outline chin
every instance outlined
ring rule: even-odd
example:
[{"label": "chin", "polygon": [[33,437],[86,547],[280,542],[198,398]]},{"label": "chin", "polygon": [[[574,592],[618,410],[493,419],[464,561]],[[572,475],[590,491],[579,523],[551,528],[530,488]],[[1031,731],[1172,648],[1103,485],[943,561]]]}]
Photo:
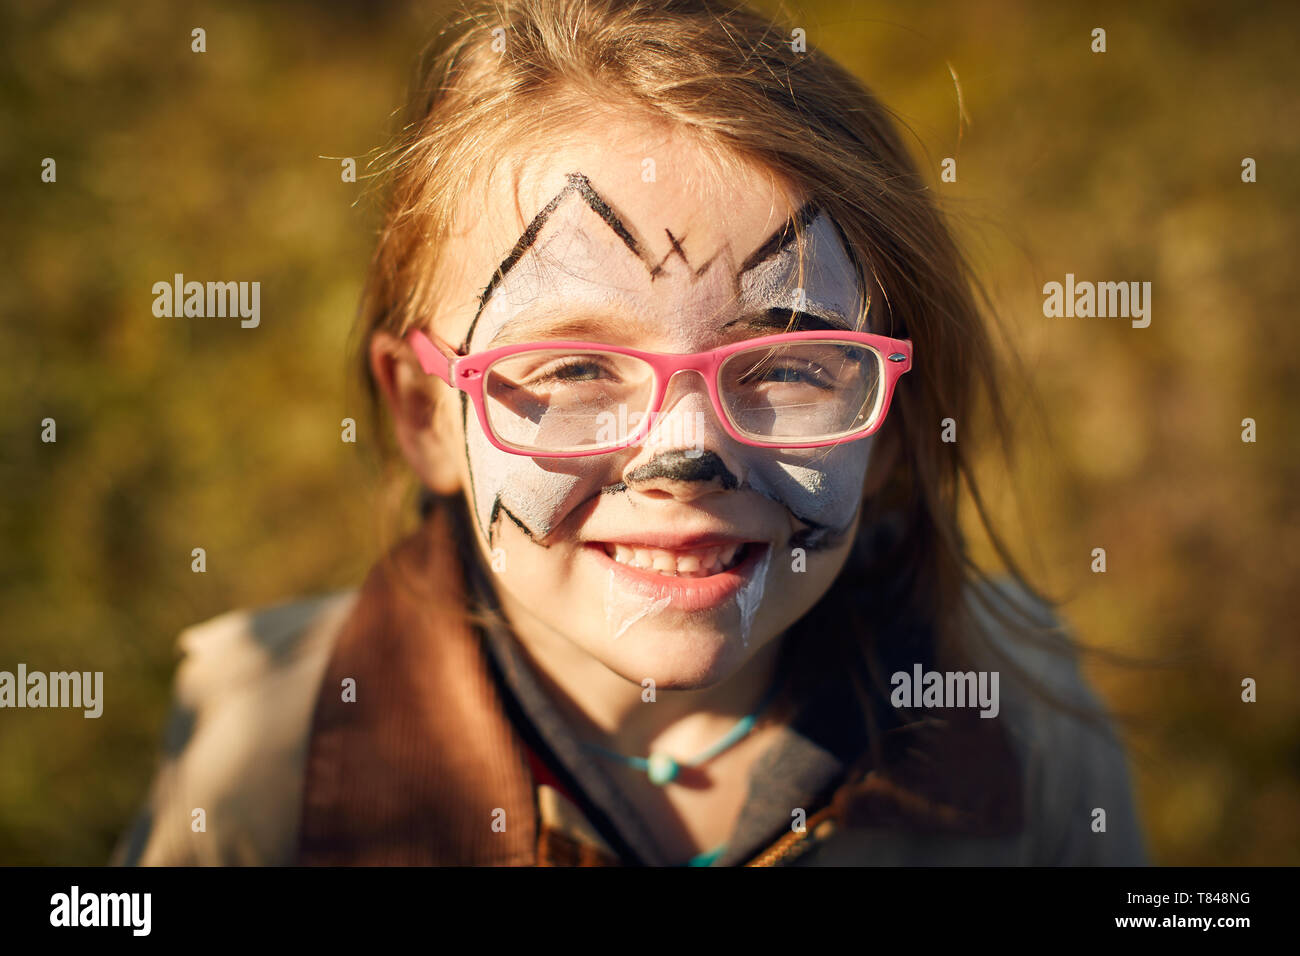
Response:
[{"label": "chin", "polygon": [[703,690],[723,682],[741,669],[757,648],[752,639],[749,648],[744,647],[738,634],[712,632],[692,633],[688,630],[667,630],[650,627],[634,627],[616,641],[604,647],[589,647],[589,651],[613,671],[628,680],[639,685],[647,678],[652,678],[658,690]]}]

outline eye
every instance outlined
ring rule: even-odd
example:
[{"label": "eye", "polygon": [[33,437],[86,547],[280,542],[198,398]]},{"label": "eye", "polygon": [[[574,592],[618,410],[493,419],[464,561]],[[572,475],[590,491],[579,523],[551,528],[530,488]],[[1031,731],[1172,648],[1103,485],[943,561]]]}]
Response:
[{"label": "eye", "polygon": [[610,377],[610,371],[604,363],[590,357],[575,357],[570,359],[553,362],[535,371],[529,378],[529,383],[534,385],[547,383],[564,384],[588,382]]},{"label": "eye", "polygon": [[757,362],[740,377],[739,384],[746,385],[754,385],[766,383],[806,385],[819,388],[829,388],[833,386],[833,379],[822,366],[816,363],[786,359]]},{"label": "eye", "polygon": [[812,377],[804,370],[785,367],[778,367],[771,370],[765,377],[767,381],[788,383],[803,382],[807,381]]}]

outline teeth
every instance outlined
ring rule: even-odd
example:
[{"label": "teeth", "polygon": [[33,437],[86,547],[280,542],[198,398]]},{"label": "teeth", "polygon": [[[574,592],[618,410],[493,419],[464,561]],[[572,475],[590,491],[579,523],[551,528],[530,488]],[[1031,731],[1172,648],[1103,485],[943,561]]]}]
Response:
[{"label": "teeth", "polygon": [[606,545],[606,552],[617,562],[665,575],[693,577],[715,574],[731,567],[743,545],[737,544],[680,551],[634,547],[622,544]]}]

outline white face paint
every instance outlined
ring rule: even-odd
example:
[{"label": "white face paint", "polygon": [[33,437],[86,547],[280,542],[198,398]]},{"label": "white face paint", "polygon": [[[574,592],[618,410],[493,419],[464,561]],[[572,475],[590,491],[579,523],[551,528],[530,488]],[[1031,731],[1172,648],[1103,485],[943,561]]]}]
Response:
[{"label": "white face paint", "polygon": [[768,549],[764,553],[752,578],[741,590],[737,596],[742,642],[743,646],[748,647],[753,622],[759,606],[762,601],[768,573],[773,553]]},{"label": "white face paint", "polygon": [[[814,527],[804,542],[809,547],[818,547],[851,524],[858,508],[874,436],[841,445],[784,452],[772,449],[757,459],[748,476],[748,484],[764,496],[771,498]],[[832,320],[845,318],[855,323],[871,303],[864,301],[859,275],[832,220],[824,212],[816,216],[805,234],[802,296],[800,292],[800,256],[796,244],[787,245],[780,253],[741,275],[741,302],[744,309],[777,305]]]},{"label": "white face paint", "polygon": [[[547,218],[525,253],[512,265],[494,289],[470,335],[469,349],[475,351],[529,338],[512,335],[512,330],[550,308],[557,319],[565,319],[578,307],[625,311],[631,304],[623,290],[646,284],[646,269],[578,194],[570,191]],[[597,459],[538,459],[506,453],[492,446],[476,422],[466,422],[466,437],[476,514],[490,539],[496,520],[513,515],[535,541],[546,537],[567,514],[607,484],[608,464]],[[543,325],[535,338],[547,338]]]},{"label": "white face paint", "polygon": [[[736,317],[777,309],[797,310],[833,324],[854,327],[866,305],[855,268],[835,225],[820,212],[804,230],[803,287],[799,287],[799,243],[791,241],[743,271],[730,247],[661,258],[648,254],[632,223],[623,223],[580,175],[570,174],[570,184],[538,215],[520,241],[521,254],[507,261],[468,337],[470,352],[512,342],[547,339],[547,324],[593,316],[590,333],[562,335],[668,352],[692,352],[723,344],[721,327]],[[469,412],[465,431],[475,513],[490,542],[502,520],[515,522],[536,542],[546,537],[578,506],[621,481],[626,453],[571,459],[536,459],[507,453],[493,447]],[[809,549],[826,545],[851,526],[857,511],[873,438],[822,448],[781,450],[738,446],[731,450],[740,467],[737,482],[784,506],[809,529],[797,543]],[[755,326],[750,335],[770,334],[784,329]],[[698,400],[681,403],[696,412]]]},{"label": "white face paint", "polygon": [[617,639],[641,619],[661,611],[670,604],[671,598],[667,596],[655,597],[626,589],[620,585],[615,571],[611,569],[608,576],[606,590],[604,596],[604,608],[607,628],[612,639]]}]

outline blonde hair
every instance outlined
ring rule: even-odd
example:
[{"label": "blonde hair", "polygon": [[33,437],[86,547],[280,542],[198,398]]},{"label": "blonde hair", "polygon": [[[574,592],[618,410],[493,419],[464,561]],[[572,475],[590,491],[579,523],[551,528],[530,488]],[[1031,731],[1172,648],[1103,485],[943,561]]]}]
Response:
[{"label": "blonde hair", "polygon": [[[991,523],[973,473],[973,437],[986,430],[1010,452],[1010,424],[998,387],[1000,368],[982,311],[989,303],[908,151],[888,109],[852,74],[815,48],[797,53],[776,23],[743,5],[691,0],[484,0],[459,8],[425,53],[405,127],[381,164],[388,197],[385,218],[365,290],[357,328],[361,372],[377,415],[382,411],[364,347],[377,329],[399,334],[437,312],[440,253],[477,175],[527,143],[544,141],[597,104],[641,112],[689,133],[723,169],[734,162],[766,170],[806,192],[838,224],[860,271],[864,287],[884,292],[880,332],[914,341],[915,361],[876,440],[864,490],[862,519],[856,545],[836,583],[807,618],[844,635],[841,649],[866,667],[850,669],[870,723],[869,686],[887,698],[888,657],[919,646],[897,635],[921,633],[937,658],[959,663],[968,641],[979,640],[968,593],[1016,633],[1064,650],[1071,644],[1053,620],[1052,604],[1028,583]],[[972,583],[988,580],[968,555],[957,516],[963,484],[1007,572],[1040,607],[1011,615]],[[940,422],[949,417],[962,424],[961,442],[940,441]],[[794,668],[826,667],[803,652]]]}]

